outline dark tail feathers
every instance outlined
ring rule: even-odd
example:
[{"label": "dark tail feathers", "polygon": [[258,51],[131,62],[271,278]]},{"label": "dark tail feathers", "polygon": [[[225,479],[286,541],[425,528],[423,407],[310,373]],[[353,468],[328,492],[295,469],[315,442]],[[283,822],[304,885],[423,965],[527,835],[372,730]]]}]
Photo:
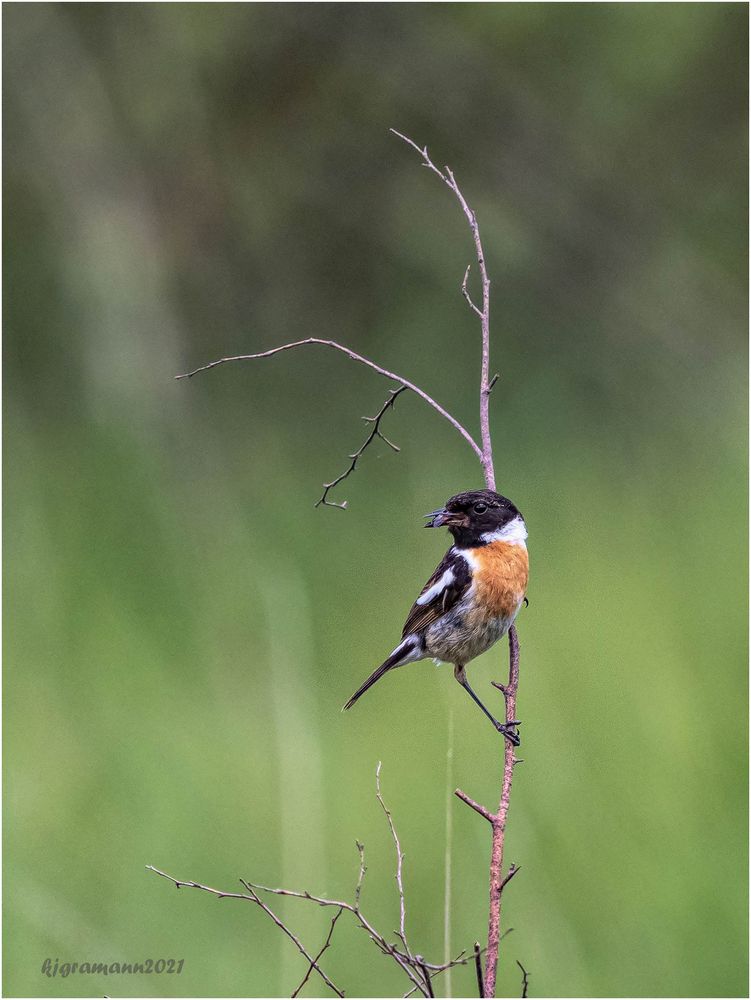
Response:
[{"label": "dark tail feathers", "polygon": [[411,637],[407,642],[402,642],[392,653],[364,682],[347,702],[343,707],[343,711],[350,709],[359,699],[368,690],[386,673],[390,670],[400,665],[408,654],[414,645],[414,641]]}]

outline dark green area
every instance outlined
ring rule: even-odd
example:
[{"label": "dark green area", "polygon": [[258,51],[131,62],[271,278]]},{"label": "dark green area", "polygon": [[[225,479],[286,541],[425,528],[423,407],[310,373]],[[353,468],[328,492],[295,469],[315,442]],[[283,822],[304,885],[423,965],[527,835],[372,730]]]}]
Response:
[{"label": "dark green area", "polygon": [[[532,996],[747,996],[746,231],[747,8],[741,4],[509,4],[16,4],[5,7],[5,994],[19,995],[286,996],[306,965],[257,907],[170,887],[143,866],[235,890],[238,876],[348,897],[357,874],[356,836],[370,858],[363,905],[385,931],[397,925],[392,846],[373,794],[377,760],[406,854],[408,929],[416,950],[442,956],[448,718],[454,716],[453,784],[492,804],[499,787],[499,741],[446,669],[423,662],[386,678],[346,717],[339,707],[394,644],[411,600],[442,554],[445,539],[421,530],[421,516],[454,492],[480,484],[479,468],[461,438],[416,399],[402,395],[383,428],[403,449],[374,448],[336,495],[350,510],[313,509],[322,481],[340,472],[388,392],[385,380],[317,348],[176,383],[172,375],[225,354],[255,351],[307,336],[334,336],[418,382],[476,430],[479,331],[458,290],[472,242],[452,197],[387,130],[401,128],[452,167],[481,220],[493,284],[493,429],[499,485],[521,508],[530,524],[531,606],[521,614],[523,754],[513,798],[507,859],[523,866],[506,897],[500,994],[519,995],[518,957],[530,972]],[[471,946],[486,928],[488,829],[464,805],[449,799],[454,821],[452,949]],[[325,967],[350,995],[402,995],[402,976],[343,918]],[[44,958],[81,962],[185,958],[182,976],[44,978]],[[327,914],[292,899],[277,907],[315,951],[326,936]],[[483,657],[468,672],[481,693],[505,670],[505,648]],[[454,972],[454,996],[474,991],[473,970]]]}]

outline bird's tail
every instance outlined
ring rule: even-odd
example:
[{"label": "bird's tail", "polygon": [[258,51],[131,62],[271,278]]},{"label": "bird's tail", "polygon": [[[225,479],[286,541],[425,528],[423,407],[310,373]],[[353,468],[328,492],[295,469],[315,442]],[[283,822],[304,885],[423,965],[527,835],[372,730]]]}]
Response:
[{"label": "bird's tail", "polygon": [[412,636],[408,636],[390,655],[363,683],[343,707],[343,711],[351,708],[365,692],[369,690],[385,673],[394,668],[415,659],[419,659],[420,655],[416,655],[416,639]]}]

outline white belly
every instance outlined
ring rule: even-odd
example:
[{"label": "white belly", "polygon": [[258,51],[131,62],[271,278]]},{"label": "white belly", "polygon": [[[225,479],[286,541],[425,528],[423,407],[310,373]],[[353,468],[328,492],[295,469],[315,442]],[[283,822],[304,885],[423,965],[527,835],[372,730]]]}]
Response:
[{"label": "white belly", "polygon": [[460,604],[429,627],[425,636],[425,649],[428,656],[450,663],[464,665],[483,653],[505,635],[515,619],[516,614],[506,617],[484,617],[478,620],[477,614],[468,615],[465,608]]}]

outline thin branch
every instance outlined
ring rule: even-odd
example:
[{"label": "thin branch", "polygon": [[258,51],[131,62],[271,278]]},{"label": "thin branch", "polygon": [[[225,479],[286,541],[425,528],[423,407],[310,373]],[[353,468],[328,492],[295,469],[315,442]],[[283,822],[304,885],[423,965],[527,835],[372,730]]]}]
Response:
[{"label": "thin branch", "polygon": [[291,995],[294,1000],[298,995],[307,982],[315,966],[319,961],[323,954],[330,946],[336,924],[344,911],[341,907],[333,917],[330,926],[328,934],[322,947],[309,966],[303,979],[300,984]]},{"label": "thin branch", "polygon": [[479,998],[485,998],[483,979],[483,974],[481,952],[481,948],[479,942],[475,942],[474,949],[474,956]]},{"label": "thin branch", "polygon": [[406,938],[405,924],[406,916],[405,898],[402,873],[404,856],[402,852],[399,839],[393,821],[392,815],[385,803],[381,791],[380,780],[381,762],[379,761],[376,770],[376,796],[386,816],[395,847],[397,860],[396,879],[398,889],[400,913],[399,930],[398,935],[408,955],[412,957]]},{"label": "thin branch", "polygon": [[390,389],[388,397],[377,414],[373,417],[362,417],[365,421],[372,424],[371,430],[361,447],[353,454],[348,456],[351,461],[349,467],[340,475],[331,482],[323,484],[324,492],[315,505],[316,507],[323,505],[343,509],[347,509],[347,500],[339,503],[328,500],[328,495],[331,490],[355,471],[359,459],[376,437],[380,438],[393,450],[399,452],[399,448],[383,435],[380,429],[380,423],[387,410],[393,407],[399,394],[406,391],[406,386],[400,385],[397,389]]},{"label": "thin branch", "polygon": [[521,997],[525,1000],[528,996],[529,975],[527,971],[518,959],[516,963],[519,967],[521,971],[523,976],[522,981],[522,992]]},{"label": "thin branch", "polygon": [[255,902],[255,896],[241,893],[231,893],[215,889],[193,881],[184,881],[178,880],[166,873],[150,865],[146,865],[146,870],[150,870],[173,883],[177,889],[184,887],[196,888],[209,893],[219,898],[234,898],[243,899]]},{"label": "thin branch", "polygon": [[456,418],[455,418],[431,396],[411,381],[382,367],[351,349],[335,341],[312,337],[281,345],[266,351],[252,354],[224,357],[187,373],[176,376],[176,379],[191,378],[197,374],[227,363],[260,359],[272,356],[284,351],[307,345],[316,344],[330,347],[343,353],[351,359],[360,363],[415,393],[452,425],[465,439],[482,462],[483,456],[482,450],[471,435]]},{"label": "thin branch", "polygon": [[317,963],[317,959],[311,957],[299,939],[253,890],[252,886],[240,878],[241,882],[248,891],[249,894],[229,893],[192,881],[181,881],[154,867],[149,865],[147,869],[172,882],[177,888],[186,887],[195,888],[209,893],[219,898],[235,898],[244,899],[255,903],[260,907],[295,945],[302,955],[308,960],[310,967],[316,971],[330,989],[339,997],[343,997],[344,993],[338,989]]}]

